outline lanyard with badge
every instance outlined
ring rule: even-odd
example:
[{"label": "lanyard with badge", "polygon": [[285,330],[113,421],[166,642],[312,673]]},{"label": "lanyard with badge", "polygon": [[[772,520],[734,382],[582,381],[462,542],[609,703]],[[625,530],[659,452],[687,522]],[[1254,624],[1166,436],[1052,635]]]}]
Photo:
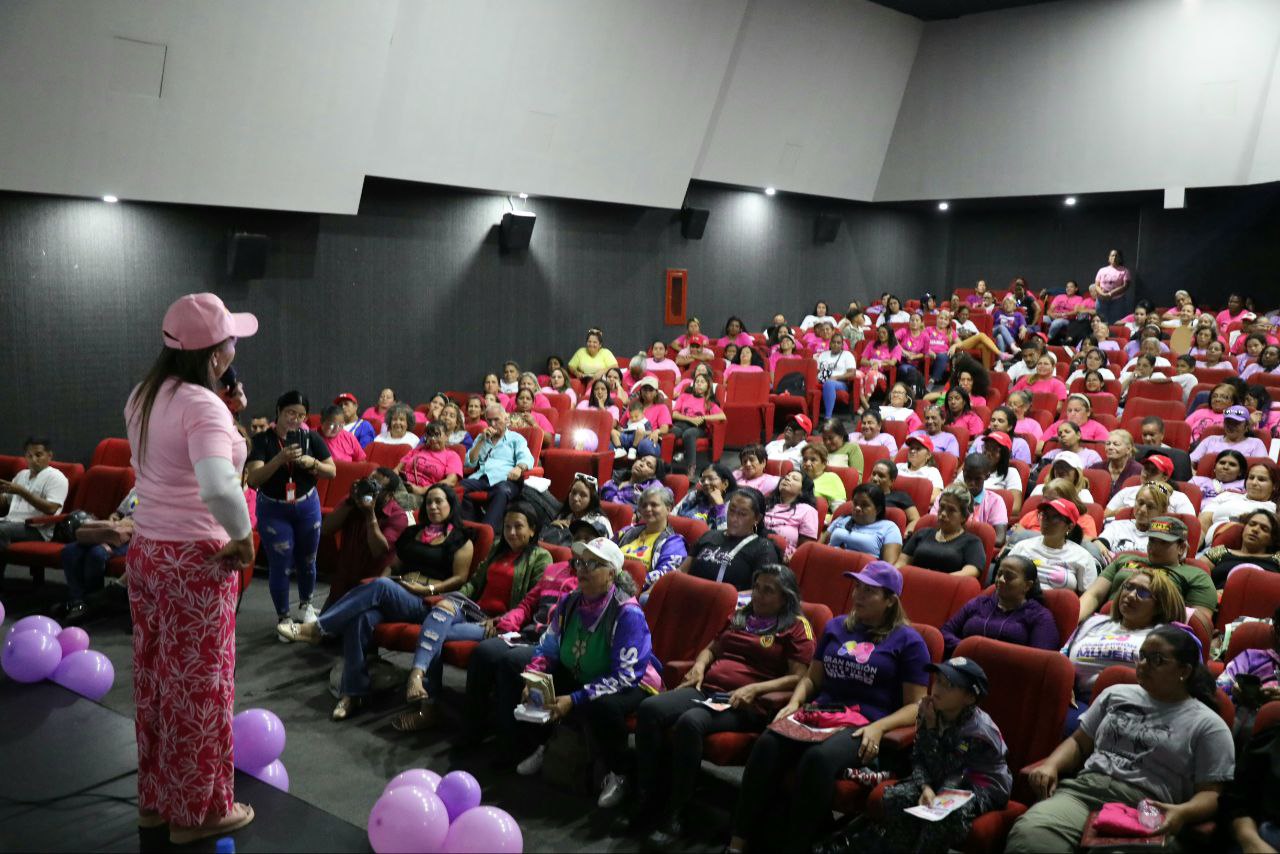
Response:
[{"label": "lanyard with badge", "polygon": [[[287,480],[285,486],[285,502],[290,503],[296,503],[296,484],[293,476],[294,464],[291,459],[286,463],[287,469]],[[277,433],[277,438],[280,443],[282,452],[286,447],[286,443],[284,439],[279,439]],[[300,431],[289,431],[289,435],[298,432],[299,441],[301,439],[301,435]]]}]

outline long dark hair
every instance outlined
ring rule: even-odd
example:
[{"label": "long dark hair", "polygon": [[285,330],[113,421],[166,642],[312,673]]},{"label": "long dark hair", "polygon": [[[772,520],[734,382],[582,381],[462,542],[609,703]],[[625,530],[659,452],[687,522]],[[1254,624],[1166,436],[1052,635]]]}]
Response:
[{"label": "long dark hair", "polygon": [[[455,490],[442,484],[438,483],[429,487],[423,497],[423,510],[420,521],[426,524],[425,499],[433,491],[439,491],[444,497],[449,507],[449,513],[445,523],[449,530],[444,545],[460,547],[463,541],[470,539],[470,534],[464,523],[460,502]],[[388,477],[388,492],[398,491],[390,486],[391,477]],[[391,475],[395,476],[394,470],[386,469]],[[384,468],[379,468],[378,472],[383,472]]]},{"label": "long dark hair", "polygon": [[738,497],[745,498],[751,505],[752,511],[759,517],[753,533],[763,537],[766,532],[764,525],[765,521],[765,514],[767,509],[765,496],[757,489],[746,486],[739,486],[726,496],[726,504]]},{"label": "long dark hair", "polygon": [[[972,411],[971,399],[969,393],[957,384],[948,389],[944,395],[944,403],[943,410],[945,414],[945,424],[950,425],[954,423],[957,418]],[[963,403],[963,408],[959,414],[953,412],[949,403],[949,398],[952,393],[960,395]]]},{"label": "long dark hair", "polygon": [[[802,479],[801,490],[793,503],[797,504],[807,504],[816,508],[816,499],[814,491],[814,485],[812,479],[800,469],[794,469],[787,474],[796,473],[800,475]],[[784,476],[778,480],[778,484],[768,497],[767,507],[771,508],[783,503],[780,494],[780,487]]]},{"label": "long dark hair", "polygon": [[214,352],[221,347],[224,341],[215,345],[197,350],[182,350],[166,347],[162,348],[161,352],[129,399],[128,406],[128,421],[138,425],[137,454],[140,468],[144,460],[150,417],[154,404],[164,383],[171,379],[177,380],[169,395],[175,394],[180,383],[187,383],[211,389],[209,373],[209,361]]},{"label": "long dark hair", "polygon": [[[518,513],[524,516],[532,531],[530,542],[530,547],[537,547],[541,526],[541,519],[540,515],[533,505],[526,501],[521,500],[509,504],[505,511],[504,516],[514,513]],[[511,552],[511,548],[501,530],[499,530],[487,562],[490,563],[505,554]]]},{"label": "long dark hair", "polygon": [[960,354],[952,363],[952,367],[948,384],[948,389],[958,387],[960,374],[967,371],[973,378],[973,393],[986,397],[990,389],[990,374],[981,363],[967,354]]},{"label": "long dark hair", "polygon": [[[777,622],[773,632],[782,633],[797,621],[802,615],[801,599],[796,578],[792,570],[784,565],[771,563],[762,566],[752,574],[752,586],[760,575],[772,576],[776,579],[783,593],[783,605],[777,616]],[[745,628],[749,617],[754,616],[752,605],[749,601],[736,611],[731,620],[731,625],[739,631]]]},{"label": "long dark hair", "polygon": [[1024,579],[1029,585],[1026,595],[1026,599],[1033,599],[1043,604],[1044,599],[1043,590],[1040,583],[1037,566],[1029,559],[1019,555],[1005,554],[997,563],[997,570],[1000,564],[1012,561],[1019,567]]},{"label": "long dark hair", "polygon": [[1191,672],[1186,680],[1186,688],[1191,697],[1203,703],[1216,713],[1218,709],[1216,688],[1214,678],[1203,663],[1200,645],[1194,635],[1190,631],[1173,624],[1165,624],[1156,627],[1150,633],[1149,637],[1158,637],[1170,645],[1174,652],[1174,657],[1178,664],[1191,667]]},{"label": "long dark hair", "polygon": [[[583,517],[602,513],[601,502],[597,485],[576,476],[570,486],[570,492],[574,484],[581,482],[588,489],[590,496],[587,507],[583,513]],[[555,519],[573,519],[573,514],[568,504],[567,493],[566,499],[559,514]]]}]

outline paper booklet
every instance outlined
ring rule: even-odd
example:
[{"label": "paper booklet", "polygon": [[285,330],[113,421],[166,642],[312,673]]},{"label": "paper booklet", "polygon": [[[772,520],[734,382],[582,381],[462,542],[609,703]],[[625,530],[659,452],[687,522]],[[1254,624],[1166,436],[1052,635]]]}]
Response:
[{"label": "paper booklet", "polygon": [[941,820],[973,798],[973,792],[965,790],[949,789],[944,789],[937,793],[931,806],[916,806],[907,808],[903,811],[931,822]]}]

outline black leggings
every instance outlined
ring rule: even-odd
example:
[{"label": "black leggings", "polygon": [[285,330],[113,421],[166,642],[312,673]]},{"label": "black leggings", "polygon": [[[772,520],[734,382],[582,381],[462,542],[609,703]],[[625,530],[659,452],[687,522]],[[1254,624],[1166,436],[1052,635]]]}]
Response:
[{"label": "black leggings", "polygon": [[719,732],[760,732],[767,720],[754,709],[714,711],[697,703],[710,695],[691,686],[649,697],[642,702],[637,711],[636,744],[638,785],[648,798],[658,799],[663,788],[663,765],[667,755],[663,741],[666,731],[671,728],[671,748],[668,762],[670,786],[668,804],[671,815],[681,810],[690,800],[700,767],[704,736]]},{"label": "black leggings", "polygon": [[[468,663],[464,715],[464,731],[468,739],[479,740],[489,729],[491,724],[512,719],[512,712],[519,702],[523,684],[520,675],[532,659],[534,650],[532,645],[509,646],[502,638],[491,638],[480,642],[473,651]],[[502,728],[498,725],[493,729],[497,730]]]},{"label": "black leggings", "polygon": [[[734,835],[751,842],[754,849],[767,847],[766,836],[785,836],[784,847],[790,850],[808,850],[828,827],[836,780],[843,769],[862,765],[858,755],[862,737],[851,737],[852,730],[845,729],[821,742],[812,743],[795,741],[767,730],[755,744],[744,772],[738,806],[734,819]],[[792,792],[789,816],[783,821],[777,808],[787,771],[792,765],[796,770],[796,783]]]}]

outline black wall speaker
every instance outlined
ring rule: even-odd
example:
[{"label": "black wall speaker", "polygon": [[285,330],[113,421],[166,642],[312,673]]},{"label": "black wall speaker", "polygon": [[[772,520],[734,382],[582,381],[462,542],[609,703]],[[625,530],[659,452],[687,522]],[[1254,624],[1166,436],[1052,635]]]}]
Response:
[{"label": "black wall speaker", "polygon": [[819,244],[834,242],[838,234],[842,220],[838,217],[824,214],[820,214],[816,217],[814,231],[814,241]]},{"label": "black wall speaker", "polygon": [[241,280],[262,279],[265,275],[269,240],[266,235],[247,233],[233,233],[229,239],[226,271],[229,277]]},{"label": "black wall speaker", "polygon": [[505,212],[502,218],[499,233],[500,247],[502,251],[509,251],[527,249],[529,245],[536,218],[534,213],[526,211]]},{"label": "black wall speaker", "polygon": [[688,239],[702,239],[709,215],[709,209],[699,209],[685,206],[680,210],[681,233],[682,237]]}]

